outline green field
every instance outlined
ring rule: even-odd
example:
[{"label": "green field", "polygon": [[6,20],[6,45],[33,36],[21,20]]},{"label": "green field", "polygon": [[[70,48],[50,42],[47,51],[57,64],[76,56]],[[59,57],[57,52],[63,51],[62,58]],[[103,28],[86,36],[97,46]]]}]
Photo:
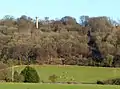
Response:
[{"label": "green field", "polygon": [[[57,81],[62,81],[60,82],[65,81],[63,82],[68,81],[75,81],[85,83],[94,83],[98,80],[106,80],[111,78],[120,77],[120,68],[110,68],[96,67],[92,67],[76,66],[64,66],[48,65],[42,65],[37,66],[33,65],[34,66],[30,65],[36,69],[40,77],[40,80],[43,80],[45,82],[51,82],[48,79],[49,76],[53,74],[56,74],[58,76],[62,76],[62,75],[66,76],[66,80],[64,76],[64,78],[58,78]],[[115,86],[111,85],[105,85],[89,84],[78,84],[80,85],[76,84],[77,85],[71,84],[49,84],[43,83],[45,84],[37,83],[36,84],[30,83],[0,83],[0,89],[120,89],[120,86],[114,85]],[[20,72],[25,66],[15,66],[14,69]],[[74,80],[71,80],[69,79],[74,78]],[[7,68],[10,69],[12,68]]]},{"label": "green field", "polygon": [[116,86],[106,85],[102,86],[104,85],[89,85],[85,84],[77,85],[67,85],[53,84],[26,84],[18,83],[20,84],[15,83],[17,84],[4,83],[0,83],[0,89],[120,89],[120,86]]},{"label": "green field", "polygon": [[[120,69],[118,68],[110,68],[94,67],[88,67],[80,66],[82,67],[78,66],[57,66],[51,65],[53,66],[47,65],[42,65],[40,66],[31,66],[34,67],[38,72],[41,80],[43,80],[45,82],[51,82],[48,79],[49,76],[53,74],[55,74],[60,77],[61,76],[63,77],[62,78],[58,78],[57,80],[58,82],[61,81],[70,81],[70,79],[75,79],[71,81],[75,81],[85,83],[94,83],[98,80],[104,80],[117,77],[120,77]],[[23,69],[25,67],[23,66],[19,67],[15,67],[15,69],[19,71]],[[62,76],[67,76],[65,77]]]}]

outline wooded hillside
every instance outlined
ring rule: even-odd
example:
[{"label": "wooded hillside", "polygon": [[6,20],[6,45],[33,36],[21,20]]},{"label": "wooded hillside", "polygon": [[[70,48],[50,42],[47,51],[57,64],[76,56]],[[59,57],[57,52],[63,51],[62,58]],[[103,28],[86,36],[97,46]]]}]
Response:
[{"label": "wooded hillside", "polygon": [[[30,63],[45,64],[65,64],[74,65],[105,66],[120,66],[120,28],[119,23],[116,22],[107,17],[103,16],[102,17],[98,17],[80,16],[80,23],[77,22],[75,18],[70,16],[66,16],[58,20],[49,20],[49,17],[45,17],[44,21],[39,19],[39,27],[40,28],[36,29],[35,24],[35,19],[32,18],[24,15],[16,19],[13,16],[7,15],[2,19],[0,21],[0,60],[4,62],[5,63],[10,63],[11,60],[13,60],[15,65],[16,64],[26,64]],[[99,63],[94,60],[89,56],[90,54],[88,47],[88,40],[87,33],[91,28],[92,35],[96,41],[97,44],[104,58],[104,60],[100,63]]]}]

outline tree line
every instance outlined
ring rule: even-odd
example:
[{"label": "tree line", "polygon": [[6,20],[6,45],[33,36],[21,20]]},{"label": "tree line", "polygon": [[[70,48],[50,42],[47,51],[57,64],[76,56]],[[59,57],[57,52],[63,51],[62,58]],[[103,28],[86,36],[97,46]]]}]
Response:
[{"label": "tree line", "polygon": [[[46,19],[42,20],[39,19],[39,24],[38,22],[39,27],[40,28],[36,29],[35,24],[35,19],[25,15],[23,15],[20,17],[15,19],[13,16],[7,15],[2,19],[0,19],[0,61],[4,62],[9,64],[11,60],[15,65],[26,64],[52,64],[71,65],[92,66],[116,67],[120,67],[120,30],[119,21],[115,21],[105,16],[98,17],[80,16],[80,22],[78,23],[74,17],[70,16],[66,16],[56,20],[49,20],[49,16],[44,18]],[[100,51],[104,58],[101,62],[97,62],[95,58],[94,61],[91,56],[91,52],[89,52],[88,43],[87,31],[91,29],[91,33],[94,40],[95,39]]]}]

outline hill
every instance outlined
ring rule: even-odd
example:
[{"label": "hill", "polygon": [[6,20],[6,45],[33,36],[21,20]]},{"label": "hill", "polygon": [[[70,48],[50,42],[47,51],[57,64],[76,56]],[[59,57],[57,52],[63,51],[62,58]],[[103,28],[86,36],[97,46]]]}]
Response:
[{"label": "hill", "polygon": [[[113,20],[105,16],[99,17],[80,16],[80,23],[77,23],[75,18],[71,16],[67,16],[63,17],[59,20],[49,20],[49,18],[45,18],[45,20],[39,20],[38,23],[38,28],[35,27],[36,21],[35,23],[35,19],[32,18],[25,15],[23,15],[20,17],[16,19],[11,16],[8,15],[4,17],[6,18],[0,20],[0,60],[1,58],[4,63],[9,63],[9,61],[14,60],[14,65],[24,64],[28,64],[28,62],[31,64],[58,64],[65,65],[63,64],[70,65],[74,65],[91,66],[118,67],[120,66],[120,49],[120,41],[119,43],[120,36],[119,23],[116,27]],[[94,38],[98,47],[99,48],[104,60],[103,59],[100,63],[96,61],[97,59],[92,57],[91,50],[89,50],[88,39],[87,34],[88,30],[91,30],[92,37]]]}]

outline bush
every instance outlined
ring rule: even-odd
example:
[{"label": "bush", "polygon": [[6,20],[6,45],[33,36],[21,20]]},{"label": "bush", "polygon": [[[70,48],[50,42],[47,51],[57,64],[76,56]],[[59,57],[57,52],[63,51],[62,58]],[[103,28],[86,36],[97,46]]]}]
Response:
[{"label": "bush", "polygon": [[14,82],[23,82],[24,80],[24,76],[19,74],[16,70],[14,73]]},{"label": "bush", "polygon": [[120,85],[120,78],[118,78],[111,80],[114,82],[112,84],[116,85]]},{"label": "bush", "polygon": [[116,78],[114,79],[110,79],[105,81],[105,84],[118,85],[120,85],[120,78]]},{"label": "bush", "polygon": [[97,84],[104,84],[104,82],[99,80],[98,79]]},{"label": "bush", "polygon": [[14,74],[14,82],[19,82],[19,75],[17,71],[15,71]]},{"label": "bush", "polygon": [[0,63],[0,80],[3,80],[7,82],[10,82],[11,81],[10,77],[11,79],[11,72],[8,68],[7,70],[8,66],[7,65],[1,62]]},{"label": "bush", "polygon": [[26,66],[21,72],[20,74],[24,76],[24,82],[34,83],[38,83],[40,80],[39,76],[36,70],[33,68],[29,66]]},{"label": "bush", "polygon": [[106,56],[105,64],[106,66],[111,67],[113,62],[113,56],[109,54]]},{"label": "bush", "polygon": [[53,83],[55,83],[57,78],[59,78],[54,74],[50,76],[49,75],[49,80]]},{"label": "bush", "polygon": [[19,74],[19,82],[24,82],[25,79],[23,75]]}]

